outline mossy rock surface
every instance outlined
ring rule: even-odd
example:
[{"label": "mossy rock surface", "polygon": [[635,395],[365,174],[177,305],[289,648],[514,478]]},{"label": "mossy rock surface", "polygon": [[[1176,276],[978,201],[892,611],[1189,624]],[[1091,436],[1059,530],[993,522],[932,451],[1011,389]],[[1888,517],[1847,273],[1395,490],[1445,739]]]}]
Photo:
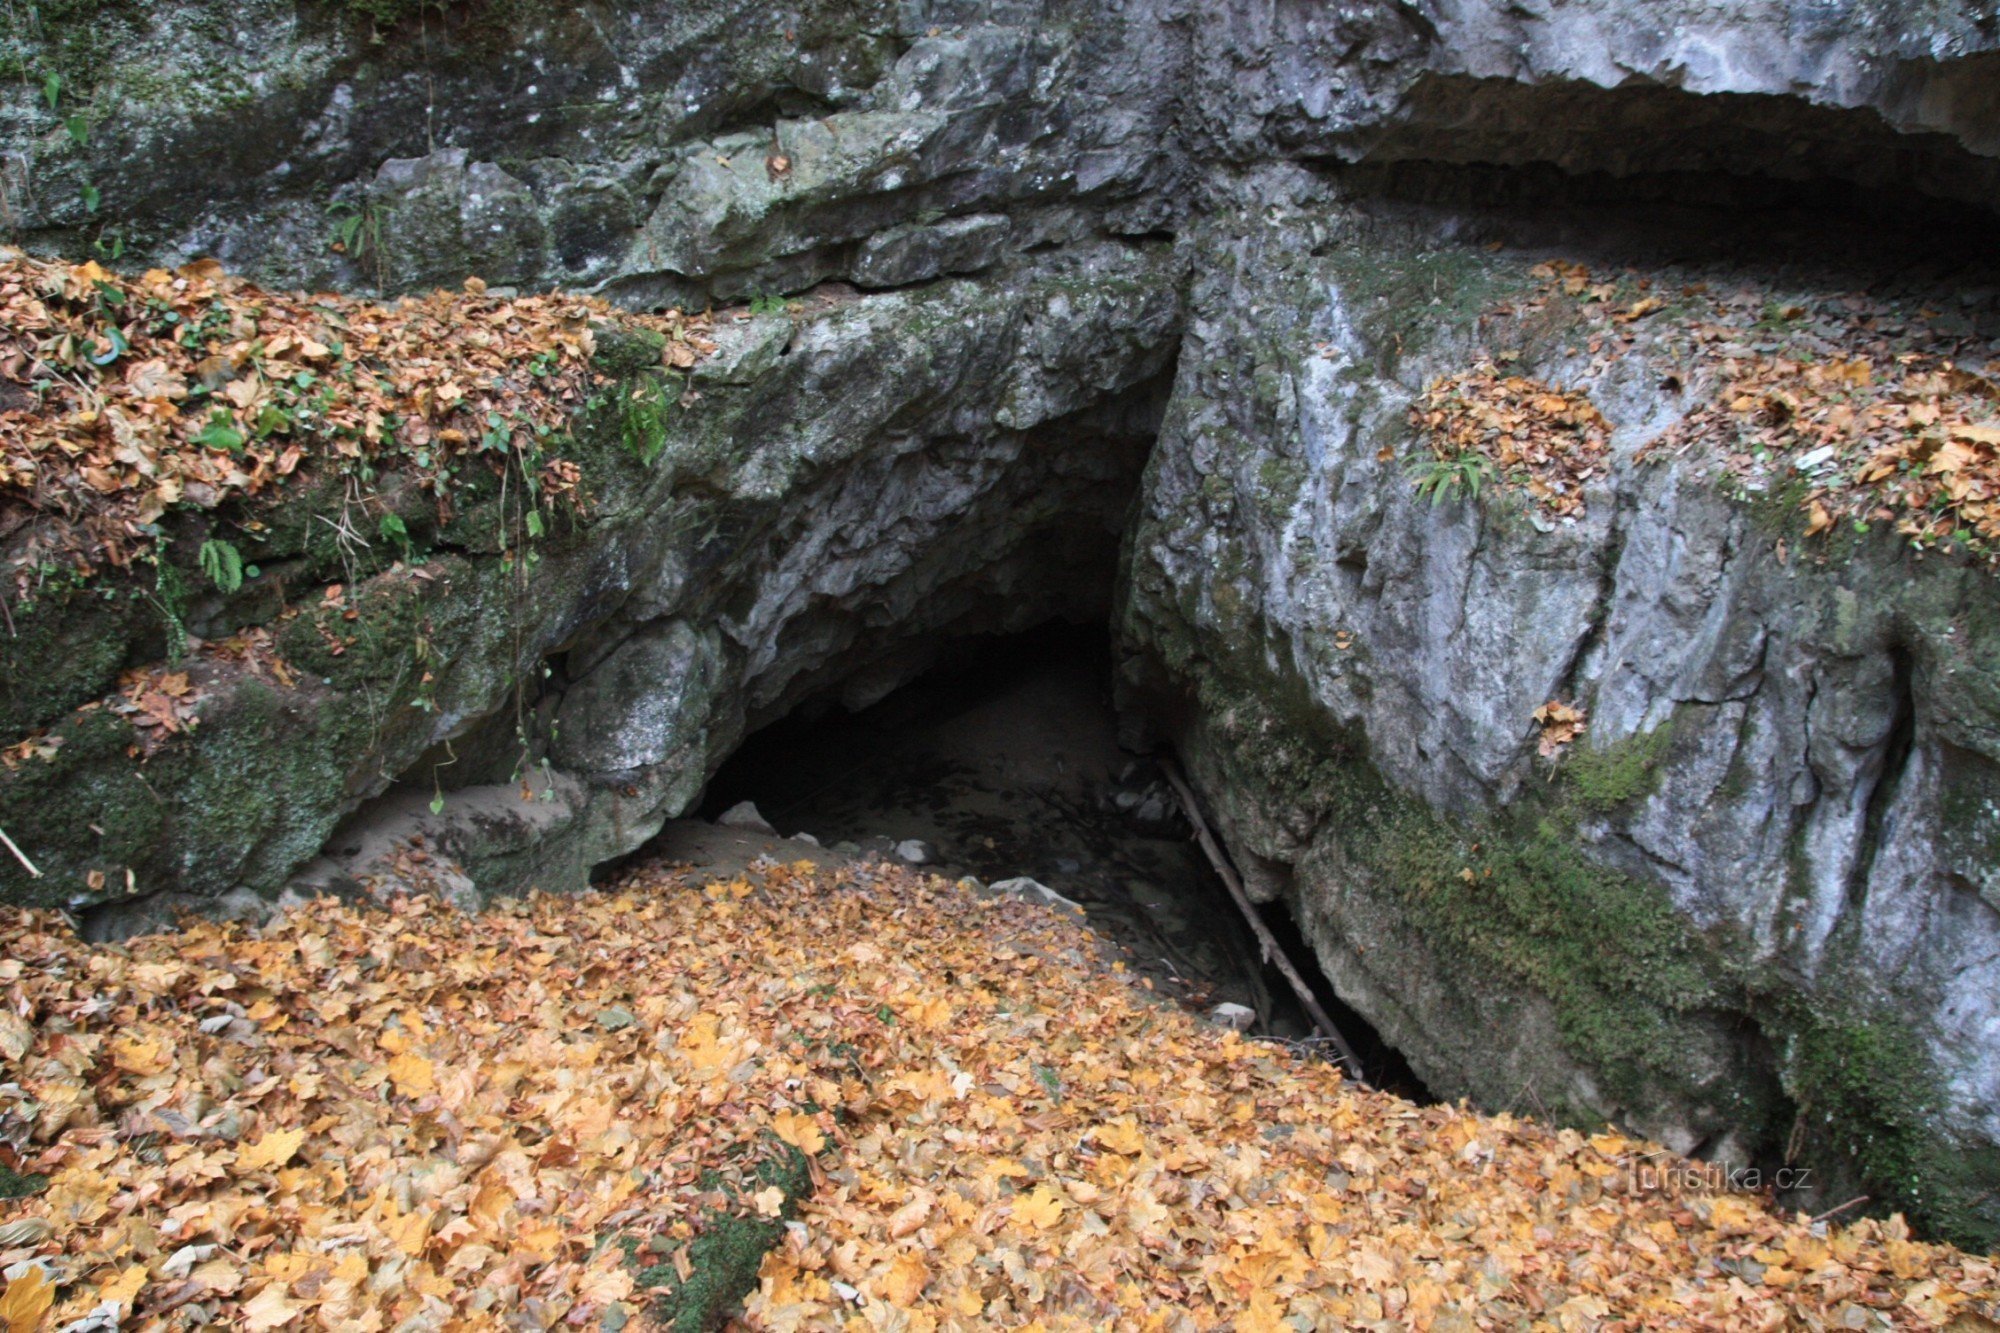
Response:
[{"label": "mossy rock surface", "polygon": [[28,1198],[40,1193],[47,1188],[48,1180],[46,1176],[35,1174],[23,1174],[4,1164],[0,1164],[0,1200]]}]

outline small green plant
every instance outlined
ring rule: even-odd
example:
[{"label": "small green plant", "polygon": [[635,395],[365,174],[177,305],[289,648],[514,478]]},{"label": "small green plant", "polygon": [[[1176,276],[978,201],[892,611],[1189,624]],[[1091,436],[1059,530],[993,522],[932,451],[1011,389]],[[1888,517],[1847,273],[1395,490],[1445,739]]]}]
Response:
[{"label": "small green plant", "polygon": [[380,535],[395,546],[402,557],[407,560],[412,553],[413,544],[404,520],[398,514],[388,513],[382,516],[378,525]]},{"label": "small green plant", "polygon": [[1448,456],[1435,456],[1420,460],[1411,466],[1410,473],[1420,496],[1428,495],[1434,507],[1456,496],[1476,500],[1481,488],[1493,476],[1493,464],[1486,456],[1472,450],[1463,450]]},{"label": "small green plant", "polygon": [[211,538],[203,542],[199,550],[199,559],[202,570],[218,590],[225,594],[231,594],[241,589],[245,576],[245,564],[239,551],[231,542]]},{"label": "small green plant", "polygon": [[212,410],[210,418],[201,431],[194,436],[193,442],[203,447],[229,453],[240,453],[246,442],[246,436],[235,426],[233,416],[225,409],[219,407]]},{"label": "small green plant", "polygon": [[658,375],[641,374],[624,390],[620,411],[620,434],[625,448],[647,466],[651,466],[665,447],[667,409],[670,401],[668,386]]},{"label": "small green plant", "polygon": [[329,206],[328,213],[333,222],[332,248],[358,260],[381,247],[384,211],[370,204],[342,201]]},{"label": "small green plant", "polygon": [[753,315],[769,315],[784,314],[787,309],[787,301],[783,296],[767,293],[752,295],[748,305],[749,312]]},{"label": "small green plant", "polygon": [[329,206],[328,213],[334,227],[328,248],[370,268],[378,285],[386,285],[388,270],[385,242],[385,230],[390,211],[371,202],[339,201]]},{"label": "small green plant", "polygon": [[186,588],[181,573],[164,559],[156,557],[155,589],[147,597],[161,617],[166,639],[166,659],[176,665],[184,656],[189,642],[185,621]]}]

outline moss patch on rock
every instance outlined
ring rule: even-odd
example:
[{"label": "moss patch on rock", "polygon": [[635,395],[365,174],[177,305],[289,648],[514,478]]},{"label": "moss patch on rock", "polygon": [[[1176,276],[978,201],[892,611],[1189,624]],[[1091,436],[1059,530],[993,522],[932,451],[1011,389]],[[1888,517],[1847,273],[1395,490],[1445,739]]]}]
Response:
[{"label": "moss patch on rock", "polygon": [[1901,1210],[1927,1229],[1977,1253],[2000,1247],[2000,1198],[1992,1182],[2000,1179],[2000,1154],[1990,1150],[1966,1151],[1946,1143],[1934,1128],[1941,1080],[1923,1053],[1922,1040],[1891,1018],[1858,1013],[1830,1015],[1802,1010],[1795,1015],[1786,1068],[1787,1087],[1797,1104],[1806,1164],[1827,1159],[1825,1175],[1852,1181],[1880,1207]]},{"label": "moss patch on rock", "polygon": [[1658,780],[1660,765],[1671,746],[1674,724],[1671,719],[1651,731],[1636,733],[1595,749],[1587,742],[1569,747],[1556,772],[1569,799],[1586,811],[1601,812],[1612,810],[1650,792]]},{"label": "moss patch on rock", "polygon": [[23,1174],[0,1162],[0,1200],[24,1198],[39,1194],[48,1186],[48,1177],[38,1174]]}]

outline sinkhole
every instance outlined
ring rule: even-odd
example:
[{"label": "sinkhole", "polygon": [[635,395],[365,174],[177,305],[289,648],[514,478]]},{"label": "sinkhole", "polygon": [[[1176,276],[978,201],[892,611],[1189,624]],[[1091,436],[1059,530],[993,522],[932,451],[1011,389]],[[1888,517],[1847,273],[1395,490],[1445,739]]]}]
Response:
[{"label": "sinkhole", "polygon": [[[1197,843],[1156,758],[1124,749],[1112,696],[1111,638],[1101,625],[1057,622],[1018,634],[959,640],[924,674],[857,712],[824,700],[807,703],[750,736],[712,778],[696,813],[712,821],[747,800],[782,835],[808,834],[833,850],[894,859],[907,842],[923,843],[927,871],[993,884],[1025,876],[1084,907],[1090,928],[1116,945],[1154,993],[1199,1013],[1228,1002],[1256,1012],[1252,1034],[1317,1047],[1314,1022],[1274,963],[1265,959],[1244,916]],[[1261,918],[1358,1056],[1371,1082],[1417,1100],[1432,1100],[1403,1057],[1338,997],[1283,903],[1261,904]]]}]

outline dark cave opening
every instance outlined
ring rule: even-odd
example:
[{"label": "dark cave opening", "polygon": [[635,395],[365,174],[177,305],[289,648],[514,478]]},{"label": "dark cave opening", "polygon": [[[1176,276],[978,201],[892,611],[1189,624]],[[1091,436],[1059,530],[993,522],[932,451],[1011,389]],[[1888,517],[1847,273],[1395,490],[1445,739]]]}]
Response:
[{"label": "dark cave opening", "polygon": [[[943,648],[934,667],[866,708],[850,712],[827,700],[803,705],[751,735],[711,779],[697,812],[711,821],[746,800],[782,834],[807,833],[834,850],[893,858],[910,839],[925,844],[928,871],[992,883],[1029,878],[1084,907],[1090,927],[1125,953],[1130,967],[1156,992],[1198,1013],[1229,1002],[1257,1012],[1252,1033],[1320,1050],[1311,1020],[1274,965],[1261,959],[1255,939],[1221,880],[1203,856],[1155,759],[1123,749],[1113,702],[1111,637],[1102,625],[1053,622],[1020,634],[961,639]],[[1363,1063],[1371,1083],[1417,1100],[1434,1100],[1399,1052],[1339,998],[1283,904],[1265,904],[1262,917]]]}]

